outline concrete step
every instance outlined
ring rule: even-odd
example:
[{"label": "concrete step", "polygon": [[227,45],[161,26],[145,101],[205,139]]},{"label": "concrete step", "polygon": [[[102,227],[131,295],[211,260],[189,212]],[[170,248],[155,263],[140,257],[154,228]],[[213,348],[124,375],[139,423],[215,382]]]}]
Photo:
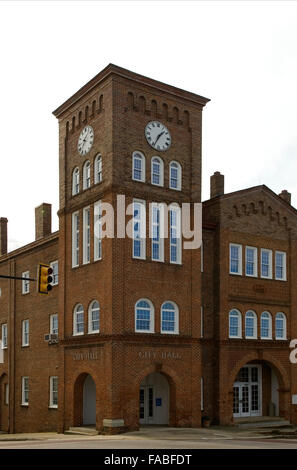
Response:
[{"label": "concrete step", "polygon": [[265,420],[266,421],[261,420],[257,421],[251,421],[236,423],[236,426],[241,429],[265,428],[273,428],[288,427],[292,427],[290,421],[286,420],[274,420],[272,419],[271,421]]},{"label": "concrete step", "polygon": [[64,432],[64,434],[71,435],[87,435],[92,436],[97,435],[99,434],[95,427],[70,427],[69,429]]}]

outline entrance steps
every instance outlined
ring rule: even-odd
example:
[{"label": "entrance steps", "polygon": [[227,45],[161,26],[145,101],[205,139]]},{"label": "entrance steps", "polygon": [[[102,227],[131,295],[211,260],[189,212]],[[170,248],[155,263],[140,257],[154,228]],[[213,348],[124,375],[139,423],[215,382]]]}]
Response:
[{"label": "entrance steps", "polygon": [[234,419],[234,425],[242,429],[265,428],[273,428],[288,427],[292,427],[291,422],[280,417],[253,417],[251,418],[238,418]]},{"label": "entrance steps", "polygon": [[95,427],[91,426],[93,427],[70,427],[69,430],[64,431],[64,434],[71,435],[81,435],[92,436],[97,435],[99,434]]}]

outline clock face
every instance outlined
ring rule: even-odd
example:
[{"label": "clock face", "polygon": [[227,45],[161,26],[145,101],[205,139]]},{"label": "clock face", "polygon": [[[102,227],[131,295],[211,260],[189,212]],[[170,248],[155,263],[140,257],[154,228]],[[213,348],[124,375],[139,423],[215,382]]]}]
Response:
[{"label": "clock face", "polygon": [[93,144],[94,136],[94,132],[92,127],[90,126],[85,126],[83,130],[81,132],[78,141],[78,146],[77,144],[78,151],[82,156],[86,155],[90,150]]},{"label": "clock face", "polygon": [[157,121],[151,121],[146,125],[145,132],[146,139],[150,146],[159,151],[165,151],[170,147],[171,143],[171,136],[166,126],[161,123]]}]

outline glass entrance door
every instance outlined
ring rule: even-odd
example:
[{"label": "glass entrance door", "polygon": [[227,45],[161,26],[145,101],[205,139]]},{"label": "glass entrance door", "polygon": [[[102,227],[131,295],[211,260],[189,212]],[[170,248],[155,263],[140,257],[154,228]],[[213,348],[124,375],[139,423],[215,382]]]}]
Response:
[{"label": "glass entrance door", "polygon": [[262,412],[261,399],[261,366],[257,365],[249,365],[240,369],[233,387],[233,416],[236,417],[261,416]]}]

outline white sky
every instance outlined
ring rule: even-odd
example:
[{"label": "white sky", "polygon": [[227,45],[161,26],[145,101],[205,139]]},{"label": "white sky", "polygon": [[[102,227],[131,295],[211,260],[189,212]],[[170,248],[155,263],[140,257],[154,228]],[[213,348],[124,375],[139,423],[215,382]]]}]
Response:
[{"label": "white sky", "polygon": [[203,114],[203,199],[209,198],[209,177],[216,169],[225,175],[225,191],[228,192],[264,183],[278,194],[283,188],[292,192],[292,204],[297,206],[297,3],[289,1],[206,1],[122,1],[20,1],[0,1],[0,102],[1,106],[0,123],[0,216],[8,218],[9,250],[33,241],[35,236],[34,219],[34,208],[42,202],[53,203],[53,230],[58,230],[58,120],[50,113],[109,63],[113,63],[136,72],[210,98]]}]

